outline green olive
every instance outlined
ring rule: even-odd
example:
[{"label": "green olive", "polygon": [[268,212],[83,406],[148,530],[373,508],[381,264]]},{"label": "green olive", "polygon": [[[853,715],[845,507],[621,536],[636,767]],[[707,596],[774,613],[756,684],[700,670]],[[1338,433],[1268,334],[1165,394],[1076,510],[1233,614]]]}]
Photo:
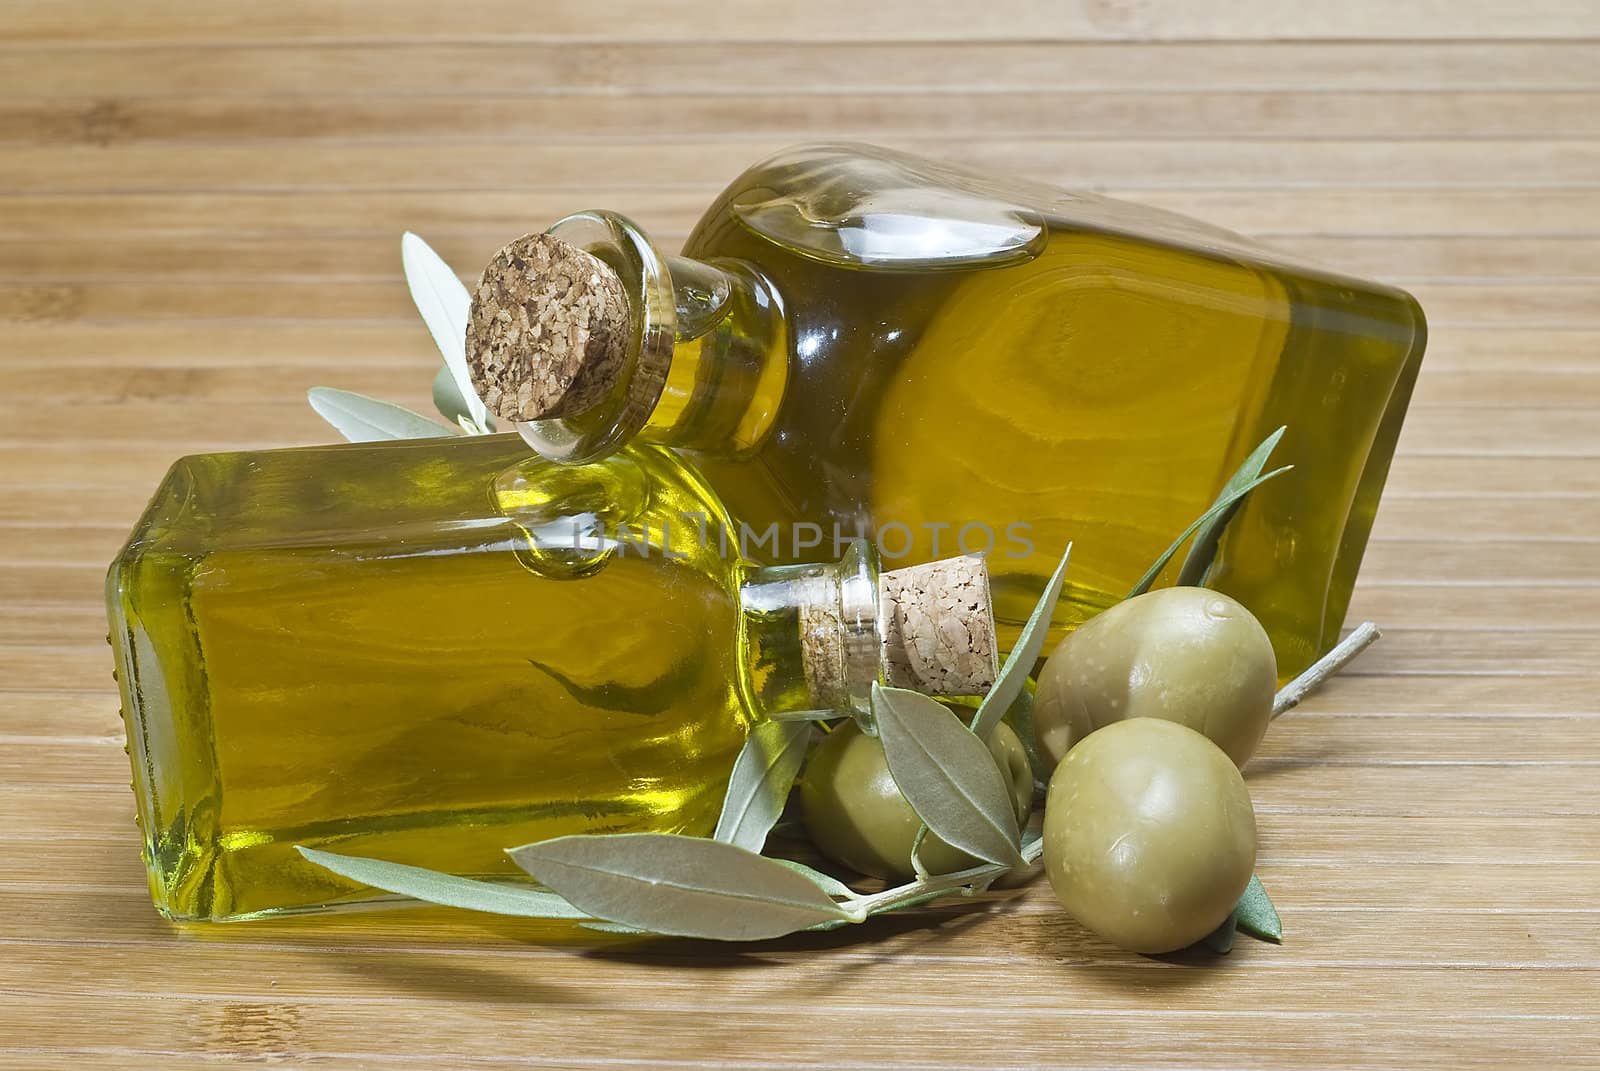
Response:
[{"label": "green olive", "polygon": [[1072,749],[1051,777],[1044,821],[1044,858],[1051,886],[1068,913],[1101,937],[1131,951],[1160,954],[1189,946],[1213,931],[1229,916],[1249,882],[1256,859],[1256,828],[1253,808],[1240,771],[1225,754],[1201,734],[1171,721],[1141,718],[1121,721],[1094,733]]},{"label": "green olive", "polygon": [[1198,587],[1175,587],[1150,592],[1115,605],[1085,623],[1060,644],[1039,674],[1034,713],[1036,743],[1049,761],[1056,764],[1089,733],[1119,720],[1146,717],[1177,721],[1207,736],[1241,768],[1255,751],[1270,721],[1277,680],[1276,658],[1266,631],[1247,609],[1227,595]]},{"label": "green olive", "polygon": [[[852,720],[836,728],[817,748],[810,759],[801,786],[801,814],[810,839],[824,856],[863,874],[888,879],[912,878],[911,850],[921,822],[900,791],[889,770],[881,742],[864,734]],[[1032,808],[1033,778],[1027,755],[1018,736],[1008,725],[998,724],[987,745],[1008,785],[1019,823],[1024,823]],[[948,873],[978,865],[979,861],[930,833],[919,851],[924,865],[933,873]]]}]

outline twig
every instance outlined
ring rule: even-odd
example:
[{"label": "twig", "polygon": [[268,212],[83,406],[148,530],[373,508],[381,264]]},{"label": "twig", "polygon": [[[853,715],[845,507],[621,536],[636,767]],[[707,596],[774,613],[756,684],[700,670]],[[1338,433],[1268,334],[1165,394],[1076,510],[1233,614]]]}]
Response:
[{"label": "twig", "polygon": [[1275,697],[1272,717],[1276,718],[1297,706],[1307,695],[1340,670],[1381,636],[1381,632],[1373,622],[1368,621],[1363,623],[1324,656],[1281,689]]},{"label": "twig", "polygon": [[[910,906],[958,890],[979,891],[1012,868],[1002,864],[985,864],[950,874],[920,878],[912,882],[839,905],[852,915],[852,921],[859,922],[876,913]],[[1037,860],[1042,852],[1042,838],[1023,844],[1021,852],[1025,862],[1031,864]]]}]

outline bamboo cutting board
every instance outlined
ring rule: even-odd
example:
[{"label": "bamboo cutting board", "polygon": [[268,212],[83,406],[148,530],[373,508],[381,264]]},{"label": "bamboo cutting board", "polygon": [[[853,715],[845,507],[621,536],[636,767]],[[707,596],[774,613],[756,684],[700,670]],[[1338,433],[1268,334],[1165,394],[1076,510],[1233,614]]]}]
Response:
[{"label": "bamboo cutting board", "polygon": [[[768,4],[687,9],[657,2],[111,3],[10,3],[0,21],[0,770],[0,1069],[211,1068],[245,1062],[317,1067],[930,1068],[1592,1065],[1600,1048],[1600,112],[1600,8],[1581,0],[1185,4],[1121,0]],[[544,926],[433,910],[181,930],[157,919],[145,893],[99,595],[103,570],[170,460],[185,452],[327,441],[301,392],[320,381],[425,408],[436,353],[409,304],[399,268],[399,232],[417,230],[455,265],[481,265],[503,240],[581,207],[623,210],[671,245],[736,170],[783,144],[826,135],[877,141],[1183,210],[1419,295],[1433,338],[1351,616],[1384,623],[1386,640],[1274,730],[1248,775],[1262,824],[1261,872],[1286,921],[1283,948],[1243,940],[1219,963],[1157,961],[1115,952],[1059,914],[1044,886],[748,950],[683,942],[599,943]]]}]

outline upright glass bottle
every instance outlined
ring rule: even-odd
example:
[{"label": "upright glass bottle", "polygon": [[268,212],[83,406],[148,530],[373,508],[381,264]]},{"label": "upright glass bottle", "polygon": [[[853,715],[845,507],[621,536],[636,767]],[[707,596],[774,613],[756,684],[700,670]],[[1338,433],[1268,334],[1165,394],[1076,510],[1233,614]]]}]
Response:
[{"label": "upright glass bottle", "polygon": [[[995,656],[986,585],[970,561],[878,576],[872,551],[847,545],[839,563],[755,569],[738,558],[726,514],[701,479],[668,451],[640,446],[584,467],[540,461],[513,435],[193,456],[179,461],[165,479],[108,576],[108,600],[150,885],[158,909],[177,919],[238,918],[362,901],[373,894],[300,859],[293,846],[304,843],[469,875],[517,875],[503,848],[566,833],[645,830],[709,832],[734,759],[754,719],[861,708],[882,664],[892,682],[933,692],[980,692],[993,677]],[[919,661],[902,608],[956,578],[962,597],[956,612],[972,643],[965,663]]]},{"label": "upright glass bottle", "polygon": [[[1055,634],[1121,598],[1156,555],[1205,507],[1248,452],[1280,424],[1290,429],[1272,460],[1296,471],[1256,491],[1225,537],[1209,582],[1248,605],[1268,628],[1285,675],[1298,671],[1338,637],[1421,358],[1426,334],[1421,309],[1405,292],[1296,263],[1228,232],[1161,211],[1032,183],[1004,180],[869,146],[819,145],[788,150],[745,171],[712,203],[677,256],[665,256],[628,220],[602,211],[564,218],[548,233],[593,257],[553,289],[515,243],[495,259],[475,294],[467,347],[481,395],[547,458],[591,460],[636,439],[689,449],[734,515],[756,526],[779,521],[782,533],[863,528],[897,564],[987,548],[1001,625],[1025,621],[1062,545],[1074,541],[1074,564]],[[780,538],[771,561],[815,555],[804,539]],[[590,293],[577,321],[549,313],[573,295]]]}]

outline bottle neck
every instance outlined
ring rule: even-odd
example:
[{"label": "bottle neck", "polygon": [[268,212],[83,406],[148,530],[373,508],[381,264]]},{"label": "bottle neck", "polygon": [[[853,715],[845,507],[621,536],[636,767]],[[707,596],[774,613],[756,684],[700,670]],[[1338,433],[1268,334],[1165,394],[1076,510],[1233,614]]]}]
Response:
[{"label": "bottle neck", "polygon": [[872,684],[879,679],[884,654],[879,618],[879,575],[876,560],[867,544],[855,543],[839,562],[749,569],[741,586],[744,670],[756,714],[775,719],[803,718],[824,712],[868,715]]},{"label": "bottle neck", "polygon": [[769,431],[785,393],[789,373],[789,346],[783,310],[775,289],[749,265],[736,261],[709,262],[661,254],[638,227],[615,213],[589,212],[566,217],[547,232],[593,254],[617,272],[629,303],[634,334],[614,386],[603,402],[579,414],[516,424],[520,433],[539,453],[555,461],[584,462],[603,457],[635,440],[735,457],[756,448]]},{"label": "bottle neck", "polygon": [[880,573],[877,558],[869,543],[857,540],[837,563],[750,568],[740,586],[743,668],[752,708],[760,716],[783,719],[813,716],[818,712],[851,713],[870,719],[872,686],[876,681],[930,695],[951,697],[984,695],[993,684],[999,671],[987,571],[982,558],[958,557]]},{"label": "bottle neck", "polygon": [[736,457],[761,443],[773,422],[788,381],[788,350],[784,314],[768,281],[740,262],[723,262],[717,265],[681,257],[668,257],[666,263],[672,282],[677,325],[668,375],[659,398],[639,435],[642,440]]}]

